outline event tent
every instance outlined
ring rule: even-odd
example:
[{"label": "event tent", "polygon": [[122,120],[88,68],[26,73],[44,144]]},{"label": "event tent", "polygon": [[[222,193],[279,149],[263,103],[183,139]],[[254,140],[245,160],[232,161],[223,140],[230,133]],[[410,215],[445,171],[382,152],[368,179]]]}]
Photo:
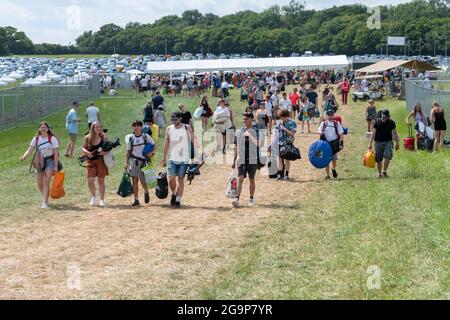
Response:
[{"label": "event tent", "polygon": [[349,61],[345,55],[339,55],[335,56],[299,57],[273,58],[239,59],[196,60],[178,61],[148,62],[147,69],[147,73],[171,73],[194,72],[233,71],[278,71],[294,69],[310,70],[313,69],[343,69],[349,67]]},{"label": "event tent", "polygon": [[388,61],[384,60],[360,69],[354,71],[360,73],[360,72],[369,73],[377,73],[381,72],[395,68],[404,68],[413,69],[419,72],[438,70],[440,69],[428,63],[415,60],[396,60]]}]

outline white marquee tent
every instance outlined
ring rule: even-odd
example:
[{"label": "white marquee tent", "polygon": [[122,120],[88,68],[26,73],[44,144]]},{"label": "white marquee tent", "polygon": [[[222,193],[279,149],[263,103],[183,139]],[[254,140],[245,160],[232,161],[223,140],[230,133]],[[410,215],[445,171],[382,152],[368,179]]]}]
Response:
[{"label": "white marquee tent", "polygon": [[195,60],[179,61],[149,62],[147,66],[147,72],[160,74],[163,73],[202,72],[227,71],[280,71],[294,69],[308,70],[317,69],[342,69],[350,67],[348,59],[345,55],[338,55],[336,56],[298,57],[274,58],[240,59]]}]

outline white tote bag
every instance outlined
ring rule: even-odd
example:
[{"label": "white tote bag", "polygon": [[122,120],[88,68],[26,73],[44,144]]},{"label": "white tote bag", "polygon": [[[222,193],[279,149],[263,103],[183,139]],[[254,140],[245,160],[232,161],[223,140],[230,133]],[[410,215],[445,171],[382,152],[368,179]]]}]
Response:
[{"label": "white tote bag", "polygon": [[230,173],[227,184],[226,193],[227,198],[234,199],[237,197],[237,179],[234,173],[234,171],[233,169]]}]

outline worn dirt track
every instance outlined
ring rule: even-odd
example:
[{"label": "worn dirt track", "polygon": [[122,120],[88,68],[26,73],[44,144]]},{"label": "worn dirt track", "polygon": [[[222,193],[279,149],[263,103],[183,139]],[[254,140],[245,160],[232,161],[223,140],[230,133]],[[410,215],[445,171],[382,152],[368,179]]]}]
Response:
[{"label": "worn dirt track", "polygon": [[[104,210],[92,209],[85,203],[66,211],[54,210],[44,218],[31,221],[14,221],[0,227],[0,299],[106,299],[123,298],[127,299],[196,298],[199,291],[208,285],[215,272],[228,263],[247,235],[265,224],[283,218],[283,210],[298,201],[307,185],[322,178],[323,173],[312,168],[307,159],[307,148],[318,137],[314,133],[302,135],[298,133],[296,145],[301,148],[303,159],[293,163],[291,170],[292,182],[269,180],[261,170],[257,177],[256,207],[250,209],[246,207],[248,196],[248,181],[244,187],[242,208],[234,209],[224,194],[226,183],[230,170],[228,165],[207,165],[202,170],[202,175],[196,178],[192,186],[187,186],[182,210],[171,210],[167,200],[161,201],[152,195],[151,204],[137,209],[130,208],[130,199],[120,199],[110,191],[107,198],[108,207]],[[318,125],[312,125],[312,132],[316,132]],[[280,196],[287,200],[280,201]]]}]

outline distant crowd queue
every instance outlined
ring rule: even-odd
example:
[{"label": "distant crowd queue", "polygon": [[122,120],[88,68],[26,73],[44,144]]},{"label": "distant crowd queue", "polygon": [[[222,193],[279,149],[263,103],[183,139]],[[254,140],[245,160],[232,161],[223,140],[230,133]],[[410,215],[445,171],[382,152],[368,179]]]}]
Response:
[{"label": "distant crowd queue", "polygon": [[[250,195],[248,206],[255,206],[256,176],[258,170],[265,166],[269,167],[269,177],[278,180],[289,180],[291,163],[300,157],[299,151],[294,145],[299,124],[302,134],[311,132],[311,126],[317,119],[319,139],[331,150],[330,161],[324,165],[327,180],[338,177],[337,167],[338,153],[344,149],[344,139],[348,129],[344,127],[342,117],[337,114],[339,107],[332,84],[339,80],[338,89],[341,105],[346,105],[350,86],[349,75],[331,72],[310,72],[299,74],[303,82],[289,93],[285,92],[285,86],[295,81],[296,74],[282,73],[274,75],[270,73],[243,75],[233,81],[237,81],[236,87],[241,86],[241,101],[249,102],[241,113],[244,126],[236,129],[236,118],[230,105],[229,94],[230,83],[225,78],[212,94],[219,99],[214,111],[206,94],[192,115],[183,104],[179,104],[179,110],[171,114],[170,125],[166,126],[165,100],[160,91],[161,87],[156,87],[143,111],[143,120],[132,121],[132,133],[125,137],[126,151],[123,167],[132,180],[133,207],[140,206],[139,185],[143,188],[145,204],[150,202],[150,189],[145,170],[150,164],[154,167],[158,140],[165,134],[160,165],[167,170],[171,207],[180,208],[184,193],[186,176],[200,151],[205,149],[203,142],[209,125],[212,121],[216,143],[215,154],[225,154],[230,145],[234,145],[232,169],[237,171],[237,179],[229,181],[231,191],[227,195],[233,199],[232,205],[238,208],[241,204],[241,194],[244,182],[248,177]],[[96,179],[98,184],[99,206],[105,208],[105,179],[112,167],[111,146],[107,131],[102,128],[100,110],[91,102],[86,111],[88,133],[84,135],[81,152],[86,159],[86,176],[91,197],[90,206],[97,206]],[[42,196],[42,209],[49,208],[50,185],[52,176],[62,168],[59,153],[60,143],[47,123],[41,123],[36,135],[32,140],[28,149],[21,158],[22,162],[34,153],[32,162],[37,174],[37,184]],[[369,137],[368,149],[374,151],[379,178],[387,178],[389,165],[393,157],[394,142],[396,151],[400,148],[400,141],[395,122],[391,119],[389,110],[376,110],[374,101],[370,100],[365,113]],[[69,136],[65,157],[72,159],[79,130],[78,102],[74,102],[66,118],[66,129]],[[442,146],[446,128],[443,108],[434,102],[430,118],[435,130],[434,149]],[[423,135],[427,120],[418,104],[405,120],[414,119],[417,137]],[[206,82],[202,90],[188,79],[186,95],[194,96],[207,91],[211,84]],[[139,91],[146,92],[141,85],[142,79],[136,81]],[[267,156],[263,156],[265,146]],[[214,76],[212,82],[219,78]],[[184,91],[184,83],[180,89]]]}]

